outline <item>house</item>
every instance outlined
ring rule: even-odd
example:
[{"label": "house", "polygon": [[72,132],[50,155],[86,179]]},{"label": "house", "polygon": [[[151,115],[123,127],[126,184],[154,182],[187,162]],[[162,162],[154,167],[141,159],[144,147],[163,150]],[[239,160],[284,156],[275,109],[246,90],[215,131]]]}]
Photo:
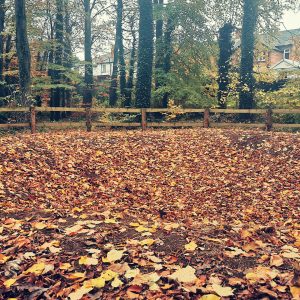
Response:
[{"label": "house", "polygon": [[114,60],[113,53],[111,52],[102,55],[95,59],[94,70],[94,75],[97,79],[97,81],[102,81],[108,79],[112,76],[113,68],[113,62]]},{"label": "house", "polygon": [[[262,35],[258,37],[256,47],[254,55],[255,55],[254,65],[257,72],[265,72],[269,70],[273,70],[279,72],[288,72],[298,70],[300,65],[300,28],[298,29],[281,31],[276,34],[272,35]],[[240,44],[241,46],[240,38],[235,38],[235,54],[233,57],[233,64],[237,66],[240,60]]]},{"label": "house", "polygon": [[261,36],[255,53],[256,61],[256,66],[260,69],[263,67],[273,70],[278,71],[284,71],[286,72],[295,70],[300,69],[300,27],[299,29],[280,31],[276,35],[272,36],[268,35]]}]

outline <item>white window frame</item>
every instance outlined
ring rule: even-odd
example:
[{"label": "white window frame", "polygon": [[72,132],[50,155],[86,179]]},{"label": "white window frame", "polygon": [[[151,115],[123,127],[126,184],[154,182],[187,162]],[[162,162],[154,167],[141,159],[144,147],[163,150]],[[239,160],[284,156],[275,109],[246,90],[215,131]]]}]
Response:
[{"label": "white window frame", "polygon": [[[285,49],[284,48],[283,54],[283,58],[288,60],[289,58],[290,60],[290,56],[291,52],[289,48]],[[288,58],[285,56],[288,55]]]}]

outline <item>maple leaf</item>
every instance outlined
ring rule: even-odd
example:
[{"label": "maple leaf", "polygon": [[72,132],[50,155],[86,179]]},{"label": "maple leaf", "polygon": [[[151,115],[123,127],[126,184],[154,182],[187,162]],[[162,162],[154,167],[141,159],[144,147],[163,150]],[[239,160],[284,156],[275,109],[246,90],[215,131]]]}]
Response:
[{"label": "maple leaf", "polygon": [[123,256],[124,252],[123,250],[119,251],[114,249],[112,250],[107,253],[107,257],[102,259],[104,263],[105,262],[110,262],[108,263],[114,262],[120,260]]},{"label": "maple leaf", "polygon": [[24,270],[23,274],[27,274],[32,273],[37,275],[41,275],[44,271],[46,267],[46,264],[42,262],[40,263],[35,264],[25,271]]},{"label": "maple leaf", "polygon": [[227,297],[235,295],[233,293],[234,290],[230,287],[222,287],[222,286],[217,284],[213,284],[212,287],[212,288],[219,296],[223,297]]},{"label": "maple leaf", "polygon": [[191,252],[195,251],[198,246],[193,240],[192,242],[189,242],[191,243],[185,245],[185,249],[188,251],[192,251]]},{"label": "maple leaf", "polygon": [[83,286],[81,287],[75,291],[70,294],[69,295],[70,300],[79,300],[83,298],[83,296],[90,292],[93,288],[90,288],[88,287]]},{"label": "maple leaf", "polygon": [[80,257],[79,262],[80,265],[89,265],[87,266],[94,265],[98,265],[99,261],[98,263],[98,259],[90,257],[85,256],[81,256],[83,257]]},{"label": "maple leaf", "polygon": [[185,267],[187,268],[180,268],[171,275],[169,277],[180,282],[185,283],[191,283],[195,282],[197,278],[195,275],[196,270],[190,266]]},{"label": "maple leaf", "polygon": [[3,283],[5,287],[9,289],[13,284],[14,286],[14,284],[17,280],[17,278],[12,278],[10,279],[9,279],[5,281],[3,282],[5,283]]}]

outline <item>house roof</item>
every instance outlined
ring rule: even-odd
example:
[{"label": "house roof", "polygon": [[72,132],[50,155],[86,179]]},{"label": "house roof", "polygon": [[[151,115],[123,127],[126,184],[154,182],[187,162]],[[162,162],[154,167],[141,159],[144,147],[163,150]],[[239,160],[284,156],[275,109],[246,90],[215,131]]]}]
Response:
[{"label": "house roof", "polygon": [[[281,31],[280,31],[272,36],[272,35],[268,34],[262,35],[260,37],[260,41],[268,47],[278,51],[283,52],[284,46],[288,46],[294,44],[293,39],[297,36],[300,40],[300,28],[296,29],[289,30]],[[236,39],[234,45],[234,49],[239,48],[241,44],[241,40],[240,39]]]},{"label": "house roof", "polygon": [[290,60],[286,59],[284,59],[282,60],[270,68],[273,70],[282,71],[286,71],[299,70],[300,68],[300,62]]}]

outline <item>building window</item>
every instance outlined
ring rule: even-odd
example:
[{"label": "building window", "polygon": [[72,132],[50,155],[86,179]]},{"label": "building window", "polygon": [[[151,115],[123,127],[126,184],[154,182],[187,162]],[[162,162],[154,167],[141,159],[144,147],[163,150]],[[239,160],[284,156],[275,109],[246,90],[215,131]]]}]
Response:
[{"label": "building window", "polygon": [[290,49],[284,49],[284,59],[288,59],[286,60],[290,59]]},{"label": "building window", "polygon": [[101,67],[101,72],[102,74],[106,74],[107,71],[106,64],[102,64]]}]

